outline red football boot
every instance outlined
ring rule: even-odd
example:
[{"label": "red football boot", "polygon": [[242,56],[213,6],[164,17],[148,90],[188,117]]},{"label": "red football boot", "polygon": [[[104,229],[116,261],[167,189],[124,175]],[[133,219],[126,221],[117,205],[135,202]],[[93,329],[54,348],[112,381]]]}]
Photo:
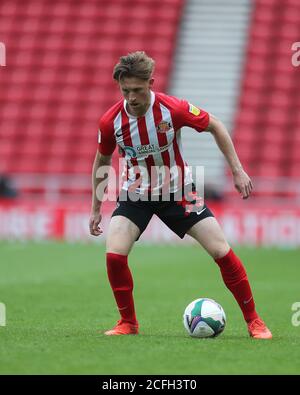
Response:
[{"label": "red football boot", "polygon": [[108,336],[115,335],[137,335],[139,331],[138,330],[138,323],[134,324],[128,322],[124,322],[121,320],[119,320],[114,328],[103,333],[106,335],[110,335]]},{"label": "red football boot", "polygon": [[270,339],[272,338],[272,334],[270,330],[267,327],[262,319],[258,318],[256,318],[248,323],[248,331],[251,337],[252,337],[256,339]]}]

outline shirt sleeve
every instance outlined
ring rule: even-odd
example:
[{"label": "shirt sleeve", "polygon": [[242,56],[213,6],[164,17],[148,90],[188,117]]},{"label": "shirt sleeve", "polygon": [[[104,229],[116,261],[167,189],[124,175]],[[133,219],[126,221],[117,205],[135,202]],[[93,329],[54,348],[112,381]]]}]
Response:
[{"label": "shirt sleeve", "polygon": [[186,126],[196,129],[199,132],[206,130],[209,124],[209,113],[197,107],[190,103],[185,100],[180,100],[179,105],[177,117],[178,127],[179,128]]},{"label": "shirt sleeve", "polygon": [[116,142],[114,134],[114,128],[102,119],[101,119],[99,123],[98,136],[98,150],[101,154],[106,155],[111,155],[114,151],[116,147]]}]

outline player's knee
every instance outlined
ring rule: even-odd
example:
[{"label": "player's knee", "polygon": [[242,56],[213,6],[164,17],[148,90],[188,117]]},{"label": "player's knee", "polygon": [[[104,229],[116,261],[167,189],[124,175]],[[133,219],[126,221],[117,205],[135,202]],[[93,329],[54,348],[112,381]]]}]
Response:
[{"label": "player's knee", "polygon": [[128,255],[130,250],[130,246],[126,245],[123,244],[125,243],[119,243],[116,241],[108,243],[107,242],[106,249],[106,253],[112,253],[120,255]]},{"label": "player's knee", "polygon": [[216,243],[209,252],[213,259],[219,259],[223,257],[229,252],[230,248],[229,244],[225,241],[225,242]]},{"label": "player's knee", "polygon": [[122,255],[128,255],[133,244],[130,238],[128,238],[128,234],[126,235],[123,233],[116,232],[107,239],[106,244],[106,252],[108,253],[112,253]]}]

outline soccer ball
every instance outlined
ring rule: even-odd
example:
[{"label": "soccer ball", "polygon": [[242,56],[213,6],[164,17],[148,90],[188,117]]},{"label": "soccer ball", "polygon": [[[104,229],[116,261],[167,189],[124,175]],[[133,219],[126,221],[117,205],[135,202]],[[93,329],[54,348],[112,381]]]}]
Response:
[{"label": "soccer ball", "polygon": [[222,306],[215,301],[211,299],[205,298],[199,298],[190,303],[186,308],[184,312],[183,319],[184,326],[191,337],[204,338],[215,337],[222,333],[225,327],[226,321],[226,316]]}]

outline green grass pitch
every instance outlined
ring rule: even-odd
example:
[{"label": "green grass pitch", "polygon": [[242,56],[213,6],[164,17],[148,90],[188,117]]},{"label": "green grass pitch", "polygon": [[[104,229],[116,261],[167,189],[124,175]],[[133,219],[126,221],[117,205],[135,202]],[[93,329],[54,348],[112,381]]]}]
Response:
[{"label": "green grass pitch", "polygon": [[[300,374],[300,326],[292,326],[292,304],[300,300],[300,271],[299,250],[255,249],[239,248],[235,249],[245,264],[255,296],[257,309],[272,331],[274,337],[272,341],[253,340],[248,337],[246,326],[236,302],[223,284],[217,265],[199,246],[150,246],[137,243],[130,256],[130,263],[135,283],[134,293],[141,334],[137,336],[108,337],[98,332],[112,327],[118,318],[118,314],[106,275],[104,247],[100,245],[90,245],[54,243],[1,243],[0,244],[0,301],[6,305],[6,326],[0,326],[0,374],[177,374]],[[187,304],[199,297],[208,297],[217,300],[223,307],[227,316],[227,325],[221,336],[214,339],[195,339],[188,336],[183,326],[182,315]]]}]

